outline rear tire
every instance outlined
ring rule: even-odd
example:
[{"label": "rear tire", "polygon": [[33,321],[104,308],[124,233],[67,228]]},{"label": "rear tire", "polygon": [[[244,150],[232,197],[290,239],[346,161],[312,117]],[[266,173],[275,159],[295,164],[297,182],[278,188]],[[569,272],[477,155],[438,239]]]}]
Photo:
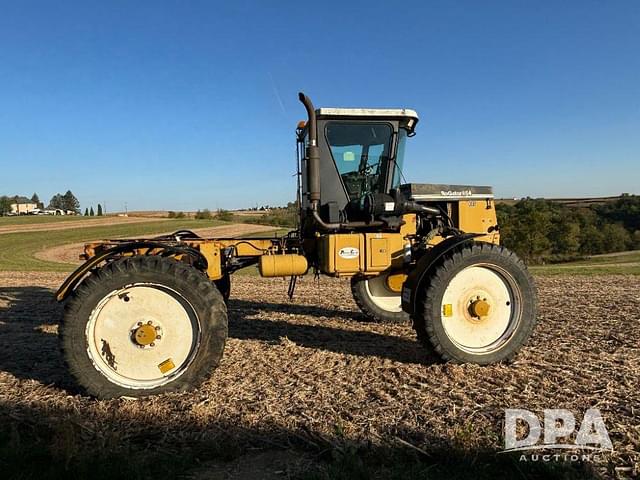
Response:
[{"label": "rear tire", "polygon": [[375,277],[370,277],[354,276],[351,280],[351,289],[354,300],[362,312],[369,320],[382,323],[404,323],[409,321],[409,315],[402,310],[400,293],[391,291],[386,285],[386,274],[381,274]]},{"label": "rear tire", "polygon": [[525,344],[534,329],[536,321],[536,291],[534,283],[523,262],[511,251],[493,244],[476,242],[447,253],[431,271],[423,292],[419,292],[421,300],[414,318],[414,327],[419,339],[433,348],[442,359],[458,363],[474,363],[484,365],[512,359]]},{"label": "rear tire", "polygon": [[215,286],[203,273],[188,265],[171,259],[154,256],[135,256],[110,263],[92,274],[75,290],[65,307],[65,314],[61,332],[63,353],[71,374],[86,392],[98,398],[140,397],[195,388],[207,379],[221,360],[227,335],[227,315],[225,303],[222,296]]}]

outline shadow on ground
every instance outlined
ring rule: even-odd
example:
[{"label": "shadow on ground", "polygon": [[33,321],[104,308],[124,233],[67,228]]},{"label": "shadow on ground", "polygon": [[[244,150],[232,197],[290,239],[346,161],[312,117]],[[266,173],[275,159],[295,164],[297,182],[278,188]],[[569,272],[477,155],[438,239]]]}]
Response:
[{"label": "shadow on ground", "polygon": [[[365,330],[344,329],[314,324],[304,324],[254,317],[259,314],[279,313],[308,316],[320,319],[338,317],[347,321],[357,321],[362,318],[356,313],[305,305],[245,301],[231,299],[229,306],[229,337],[241,340],[258,340],[270,343],[279,343],[281,338],[286,337],[300,346],[359,356],[377,356],[405,363],[417,363],[430,364],[438,362],[438,358],[425,350],[416,340],[381,334]],[[40,287],[0,287],[0,369],[23,379],[30,379],[64,388],[70,388],[73,384],[67,373],[59,347],[57,327],[62,320],[63,306],[54,300],[52,290]]]},{"label": "shadow on ground", "polygon": [[55,301],[52,290],[41,287],[0,287],[0,370],[8,372],[21,379],[32,379],[46,385],[69,386],[70,382],[59,347],[57,327],[62,319],[63,307]]},{"label": "shadow on ground", "polygon": [[51,479],[56,478],[126,479],[143,478],[166,479],[180,478],[203,479],[267,479],[288,478],[311,479],[372,479],[376,478],[483,479],[508,478],[533,479],[581,479],[598,478],[588,465],[572,464],[520,463],[517,456],[503,455],[490,451],[460,449],[439,438],[431,438],[423,432],[400,432],[403,438],[426,437],[429,451],[419,452],[395,442],[373,446],[346,442],[338,436],[329,438],[308,430],[293,431],[267,423],[257,428],[246,428],[229,419],[203,425],[197,417],[188,414],[159,422],[133,408],[107,413],[96,409],[88,413],[60,405],[28,406],[0,402],[0,418],[6,419],[0,425],[0,466],[6,479]]},{"label": "shadow on ground", "polygon": [[[360,321],[364,318],[360,313],[335,310],[315,306],[258,302],[231,299],[229,303],[229,336],[243,340],[258,340],[273,343],[279,343],[281,338],[285,337],[303,347],[320,349],[333,352],[361,356],[375,356],[405,363],[418,363],[428,365],[441,362],[435,355],[425,349],[416,339],[378,333],[366,330],[368,323]],[[314,317],[320,321],[316,324],[296,323],[287,321],[255,318],[263,312],[271,312]],[[322,326],[322,318],[336,318],[362,325],[363,330]]]}]

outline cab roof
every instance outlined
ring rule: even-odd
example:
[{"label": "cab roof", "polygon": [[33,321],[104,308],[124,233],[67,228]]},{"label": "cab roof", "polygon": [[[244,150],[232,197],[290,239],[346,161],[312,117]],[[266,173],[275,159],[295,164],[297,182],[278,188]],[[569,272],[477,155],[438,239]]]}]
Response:
[{"label": "cab roof", "polygon": [[417,112],[411,109],[380,109],[358,108],[320,108],[315,111],[318,116],[333,117],[337,116],[358,117],[381,117],[404,118],[411,118],[417,121],[419,118]]},{"label": "cab roof", "polygon": [[411,109],[385,109],[363,108],[328,108],[324,107],[316,110],[316,114],[319,119],[326,118],[363,118],[396,119],[401,122],[401,126],[413,132],[419,119],[417,112]]}]

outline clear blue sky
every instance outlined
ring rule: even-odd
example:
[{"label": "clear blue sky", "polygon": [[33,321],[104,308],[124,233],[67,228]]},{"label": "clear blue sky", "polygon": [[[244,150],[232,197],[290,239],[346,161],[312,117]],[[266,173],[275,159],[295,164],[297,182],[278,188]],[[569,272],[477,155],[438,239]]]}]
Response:
[{"label": "clear blue sky", "polygon": [[317,2],[253,1],[0,1],[0,193],[30,195],[35,191],[46,201],[57,191],[73,190],[84,207],[106,201],[108,209],[159,209],[236,208],[264,204],[282,204],[294,198],[294,127],[304,114],[296,93],[302,89],[320,106],[409,107],[421,113],[418,135],[408,144],[404,176],[414,182],[493,184],[498,196],[590,196],[640,192],[640,1],[407,1]]}]

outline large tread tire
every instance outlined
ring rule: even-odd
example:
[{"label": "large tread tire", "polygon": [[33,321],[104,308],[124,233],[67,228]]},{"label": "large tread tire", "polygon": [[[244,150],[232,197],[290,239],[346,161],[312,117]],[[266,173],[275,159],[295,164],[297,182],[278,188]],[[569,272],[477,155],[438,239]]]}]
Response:
[{"label": "large tread tire", "polygon": [[[418,338],[430,350],[434,350],[443,360],[455,363],[472,363],[485,365],[512,360],[518,352],[527,342],[536,325],[537,294],[534,282],[523,261],[514,253],[504,247],[489,243],[475,242],[459,248],[445,255],[430,271],[424,291],[419,293],[419,302],[416,314],[413,318],[413,325]],[[520,291],[521,311],[520,318],[509,339],[494,351],[480,354],[472,353],[458,347],[449,337],[443,325],[442,301],[446,288],[455,276],[466,268],[477,264],[494,265],[508,273],[513,279]]]},{"label": "large tread tire", "polygon": [[[74,292],[65,305],[64,320],[61,326],[61,334],[63,355],[71,374],[81,388],[90,395],[103,399],[122,397],[144,397],[163,393],[193,389],[208,379],[221,360],[228,332],[226,306],[222,296],[213,283],[200,271],[184,263],[156,256],[135,256],[112,262],[91,274]],[[193,354],[191,362],[179,376],[170,382],[153,388],[138,389],[125,387],[112,382],[94,365],[88,353],[87,325],[91,314],[100,301],[112,292],[132,284],[146,282],[161,285],[180,293],[195,311],[199,321],[200,341]]]},{"label": "large tread tire", "polygon": [[[391,311],[383,309],[372,300],[369,288],[367,288],[367,277],[355,276],[351,278],[351,289],[353,298],[358,307],[368,320],[379,323],[408,323],[410,319],[409,315],[403,311]],[[400,293],[397,298],[400,299]]]}]

